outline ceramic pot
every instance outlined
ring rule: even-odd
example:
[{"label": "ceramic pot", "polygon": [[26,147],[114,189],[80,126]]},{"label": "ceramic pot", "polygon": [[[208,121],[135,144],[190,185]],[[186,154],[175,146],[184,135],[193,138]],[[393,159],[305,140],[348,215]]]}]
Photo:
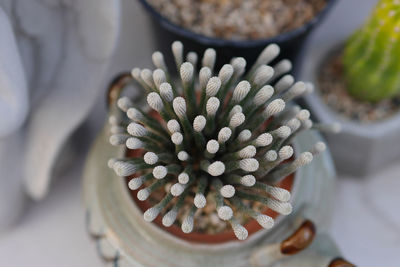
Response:
[{"label": "ceramic pot", "polygon": [[[201,55],[207,47],[216,49],[218,56],[216,64],[217,68],[221,67],[225,62],[229,62],[231,58],[240,56],[246,59],[248,67],[252,65],[260,53],[268,44],[275,43],[281,47],[280,59],[287,58],[296,66],[296,61],[300,51],[307,38],[314,28],[320,23],[336,1],[334,0],[327,0],[325,8],[316,15],[312,20],[300,27],[290,31],[271,38],[254,40],[230,40],[205,36],[183,28],[171,22],[163,16],[144,0],[139,0],[140,2],[150,15],[153,28],[153,34],[158,45],[158,49],[164,53],[167,58],[166,62],[174,62],[170,54],[170,48],[173,41],[180,40],[188,51],[194,51]],[[175,69],[173,66],[171,69]]]},{"label": "ceramic pot", "polygon": [[327,134],[326,138],[329,144],[338,172],[356,176],[364,176],[375,172],[383,168],[396,160],[400,159],[400,150],[396,144],[400,143],[400,112],[384,120],[366,124],[351,120],[340,115],[325,104],[325,102],[321,99],[318,88],[318,75],[321,65],[324,61],[332,52],[341,47],[344,42],[339,39],[339,41],[322,43],[318,45],[311,45],[304,56],[307,60],[299,74],[299,79],[312,82],[316,88],[315,92],[304,97],[305,104],[312,112],[316,120],[325,123],[339,122],[342,126],[342,131],[338,134]]},{"label": "ceramic pot", "polygon": [[[88,156],[84,172],[84,194],[87,219],[87,229],[96,241],[100,256],[113,266],[270,266],[278,263],[282,266],[343,266],[341,265],[329,265],[340,263],[340,254],[336,247],[329,237],[325,233],[332,208],[335,171],[328,151],[315,158],[311,164],[304,167],[295,173],[292,188],[293,213],[288,216],[277,216],[275,226],[269,230],[261,229],[255,232],[244,241],[232,240],[217,244],[205,241],[201,243],[197,243],[185,240],[165,229],[161,228],[155,223],[144,222],[142,209],[138,206],[132,198],[125,179],[117,176],[107,166],[108,159],[112,157],[121,157],[127,153],[126,147],[116,147],[109,144],[109,126],[107,122],[104,128],[97,138]],[[294,142],[295,151],[303,151],[322,139],[318,133],[310,131],[300,135]],[[109,100],[114,103],[119,94],[111,92]],[[114,115],[119,112],[113,104],[110,113]],[[123,75],[115,81],[117,84],[127,78]]]}]

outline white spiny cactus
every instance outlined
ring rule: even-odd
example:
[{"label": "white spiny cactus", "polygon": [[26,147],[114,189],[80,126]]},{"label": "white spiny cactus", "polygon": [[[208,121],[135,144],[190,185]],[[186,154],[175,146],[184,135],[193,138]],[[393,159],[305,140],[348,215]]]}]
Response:
[{"label": "white spiny cactus", "polygon": [[[280,181],[302,166],[309,164],[316,155],[325,150],[325,143],[319,142],[308,151],[300,153],[297,158],[293,158],[292,139],[301,132],[313,128],[324,130],[337,131],[340,127],[335,124],[330,126],[313,124],[308,110],[302,109],[295,105],[289,105],[288,101],[307,93],[310,86],[302,82],[294,82],[293,77],[287,74],[291,67],[291,63],[285,59],[273,67],[266,65],[279,55],[279,46],[270,44],[262,53],[256,63],[246,76],[242,77],[246,64],[244,58],[234,58],[230,64],[226,64],[213,77],[216,54],[213,49],[207,49],[201,61],[193,51],[185,57],[183,53],[183,45],[179,42],[173,42],[172,50],[181,81],[173,84],[162,53],[156,51],[151,58],[157,70],[137,69],[132,70],[132,76],[147,92],[147,102],[149,107],[146,111],[132,105],[132,101],[125,96],[118,101],[118,107],[125,114],[121,120],[110,116],[111,131],[110,144],[115,145],[124,145],[128,148],[143,151],[143,157],[134,158],[110,159],[107,164],[120,176],[133,176],[128,185],[131,190],[137,190],[138,199],[144,201],[156,190],[164,188],[169,183],[168,191],[163,199],[144,213],[145,221],[152,221],[159,215],[163,216],[162,223],[166,226],[171,226],[177,219],[180,209],[187,204],[186,198],[190,196],[194,200],[191,206],[181,219],[183,232],[188,233],[193,230],[196,219],[196,210],[204,208],[207,204],[208,194],[215,198],[215,210],[221,220],[229,221],[237,238],[243,240],[248,236],[246,228],[240,224],[236,213],[241,213],[256,220],[263,228],[271,228],[274,223],[273,219],[252,209],[247,203],[258,202],[279,213],[286,215],[291,213],[290,192],[276,185]],[[203,63],[196,77],[196,62]]]}]

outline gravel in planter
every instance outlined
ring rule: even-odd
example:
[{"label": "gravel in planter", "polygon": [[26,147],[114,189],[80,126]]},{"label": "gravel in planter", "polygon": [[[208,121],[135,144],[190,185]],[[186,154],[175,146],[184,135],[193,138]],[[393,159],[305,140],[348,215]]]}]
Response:
[{"label": "gravel in planter", "polygon": [[318,81],[321,95],[323,100],[328,106],[341,115],[352,120],[364,123],[369,123],[382,120],[388,118],[400,110],[400,97],[397,97],[386,99],[376,103],[369,102],[356,99],[349,94],[346,88],[346,83],[343,75],[342,54],[342,49],[337,49],[322,63],[318,77]]},{"label": "gravel in planter", "polygon": [[148,0],[148,3],[155,7],[155,9],[168,19],[173,22],[197,33],[212,37],[241,40],[244,39],[255,39],[268,38],[300,27],[309,21],[324,8],[326,1],[322,0],[248,0],[244,1],[240,0]]}]

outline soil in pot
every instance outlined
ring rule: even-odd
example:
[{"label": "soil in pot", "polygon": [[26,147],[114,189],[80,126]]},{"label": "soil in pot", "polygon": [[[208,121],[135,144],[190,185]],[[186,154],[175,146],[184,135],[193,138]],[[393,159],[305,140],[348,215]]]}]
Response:
[{"label": "soil in pot", "polygon": [[300,27],[309,21],[324,8],[326,4],[326,0],[274,0],[270,1],[256,0],[167,0],[147,0],[154,8],[170,21],[187,29],[206,36],[235,40],[250,40],[268,38],[287,32]]},{"label": "soil in pot", "polygon": [[346,88],[346,82],[343,74],[342,55],[343,51],[341,48],[334,50],[322,63],[318,75],[318,81],[320,93],[323,100],[328,106],[342,116],[354,121],[357,121],[363,123],[370,123],[388,118],[400,110],[400,97],[386,99],[376,103],[367,102],[356,99],[349,94]]}]

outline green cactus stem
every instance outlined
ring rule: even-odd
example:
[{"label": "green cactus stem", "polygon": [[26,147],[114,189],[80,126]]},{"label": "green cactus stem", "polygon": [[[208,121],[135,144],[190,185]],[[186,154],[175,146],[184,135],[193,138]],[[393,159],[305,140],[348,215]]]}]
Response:
[{"label": "green cactus stem", "polygon": [[346,44],[343,57],[344,73],[348,91],[355,97],[359,99],[374,102],[399,95],[400,91],[400,0],[380,0],[366,23],[350,37]]}]

